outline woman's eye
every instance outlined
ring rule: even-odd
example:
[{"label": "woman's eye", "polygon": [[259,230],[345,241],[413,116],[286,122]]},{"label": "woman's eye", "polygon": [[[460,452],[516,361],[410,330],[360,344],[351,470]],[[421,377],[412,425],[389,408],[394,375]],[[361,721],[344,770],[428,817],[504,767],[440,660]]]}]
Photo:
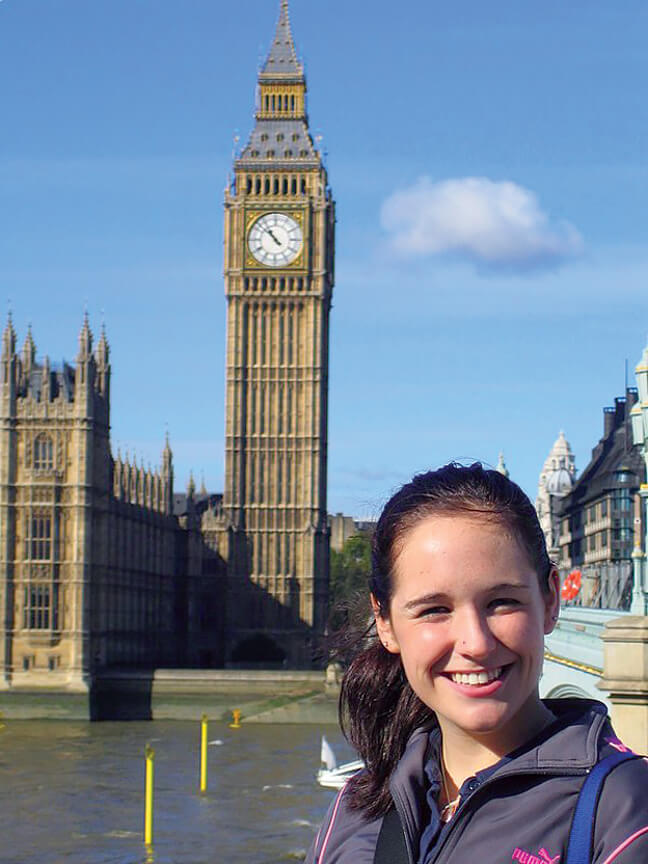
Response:
[{"label": "woman's eye", "polygon": [[438,606],[429,607],[422,610],[419,617],[433,617],[450,613],[448,607]]},{"label": "woman's eye", "polygon": [[514,598],[508,597],[503,597],[492,600],[490,604],[491,608],[511,607],[520,606],[520,601]]}]

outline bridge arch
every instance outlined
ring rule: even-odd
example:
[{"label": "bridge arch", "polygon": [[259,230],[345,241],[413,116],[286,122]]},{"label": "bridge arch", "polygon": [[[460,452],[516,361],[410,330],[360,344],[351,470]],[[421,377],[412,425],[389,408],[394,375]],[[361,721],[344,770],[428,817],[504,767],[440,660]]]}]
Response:
[{"label": "bridge arch", "polygon": [[587,692],[582,688],[572,683],[563,683],[552,688],[544,697],[550,699],[570,698],[591,699],[591,694]]},{"label": "bridge arch", "polygon": [[235,647],[230,660],[236,664],[242,664],[256,666],[266,665],[271,666],[282,664],[286,659],[286,653],[278,642],[263,633],[257,633],[246,638],[239,642]]}]

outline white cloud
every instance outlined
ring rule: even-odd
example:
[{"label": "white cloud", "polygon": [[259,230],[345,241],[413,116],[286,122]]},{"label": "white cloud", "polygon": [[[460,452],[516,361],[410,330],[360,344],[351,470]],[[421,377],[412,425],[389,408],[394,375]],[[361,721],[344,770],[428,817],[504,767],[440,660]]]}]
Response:
[{"label": "white cloud", "polygon": [[534,193],[510,181],[497,182],[486,178],[470,177],[434,182],[424,175],[413,185],[392,194],[383,204],[381,212],[381,225],[391,235],[394,249],[408,256],[423,256],[453,254],[490,268],[520,270],[543,269],[556,266],[583,251],[583,240],[575,227],[564,221],[552,221],[540,207]]}]

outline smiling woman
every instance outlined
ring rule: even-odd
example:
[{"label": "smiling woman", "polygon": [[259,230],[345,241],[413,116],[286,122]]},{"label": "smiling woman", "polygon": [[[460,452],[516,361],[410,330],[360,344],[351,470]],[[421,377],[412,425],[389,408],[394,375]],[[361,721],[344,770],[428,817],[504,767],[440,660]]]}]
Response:
[{"label": "smiling woman", "polygon": [[[574,808],[586,776],[608,756],[627,749],[615,737],[601,703],[570,699],[542,701],[538,691],[544,651],[544,636],[552,631],[559,612],[559,584],[533,505],[517,486],[498,472],[452,464],[415,478],[391,498],[379,519],[373,539],[370,599],[374,623],[345,674],[341,698],[341,720],[349,739],[364,760],[366,769],[351,779],[332,806],[307,860],[311,864],[431,864],[479,860],[481,864],[499,864],[508,860],[554,864],[566,855]],[[596,864],[638,864],[648,859],[648,805],[645,798],[648,765],[636,758],[609,774],[599,802],[592,847]]]}]

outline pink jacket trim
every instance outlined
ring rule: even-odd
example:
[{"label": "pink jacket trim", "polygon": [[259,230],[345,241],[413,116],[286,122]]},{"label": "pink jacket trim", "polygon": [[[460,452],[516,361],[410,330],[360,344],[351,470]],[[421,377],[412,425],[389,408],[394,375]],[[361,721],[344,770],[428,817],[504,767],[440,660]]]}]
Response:
[{"label": "pink jacket trim", "polygon": [[342,798],[346,789],[345,785],[340,792],[337,799],[326,834],[323,841],[317,860],[321,864],[322,864],[324,855],[334,824],[339,806]]},{"label": "pink jacket trim", "polygon": [[604,864],[611,864],[618,856],[622,852],[635,840],[642,835],[648,833],[648,825],[647,825],[630,836],[617,847],[603,863]]}]

